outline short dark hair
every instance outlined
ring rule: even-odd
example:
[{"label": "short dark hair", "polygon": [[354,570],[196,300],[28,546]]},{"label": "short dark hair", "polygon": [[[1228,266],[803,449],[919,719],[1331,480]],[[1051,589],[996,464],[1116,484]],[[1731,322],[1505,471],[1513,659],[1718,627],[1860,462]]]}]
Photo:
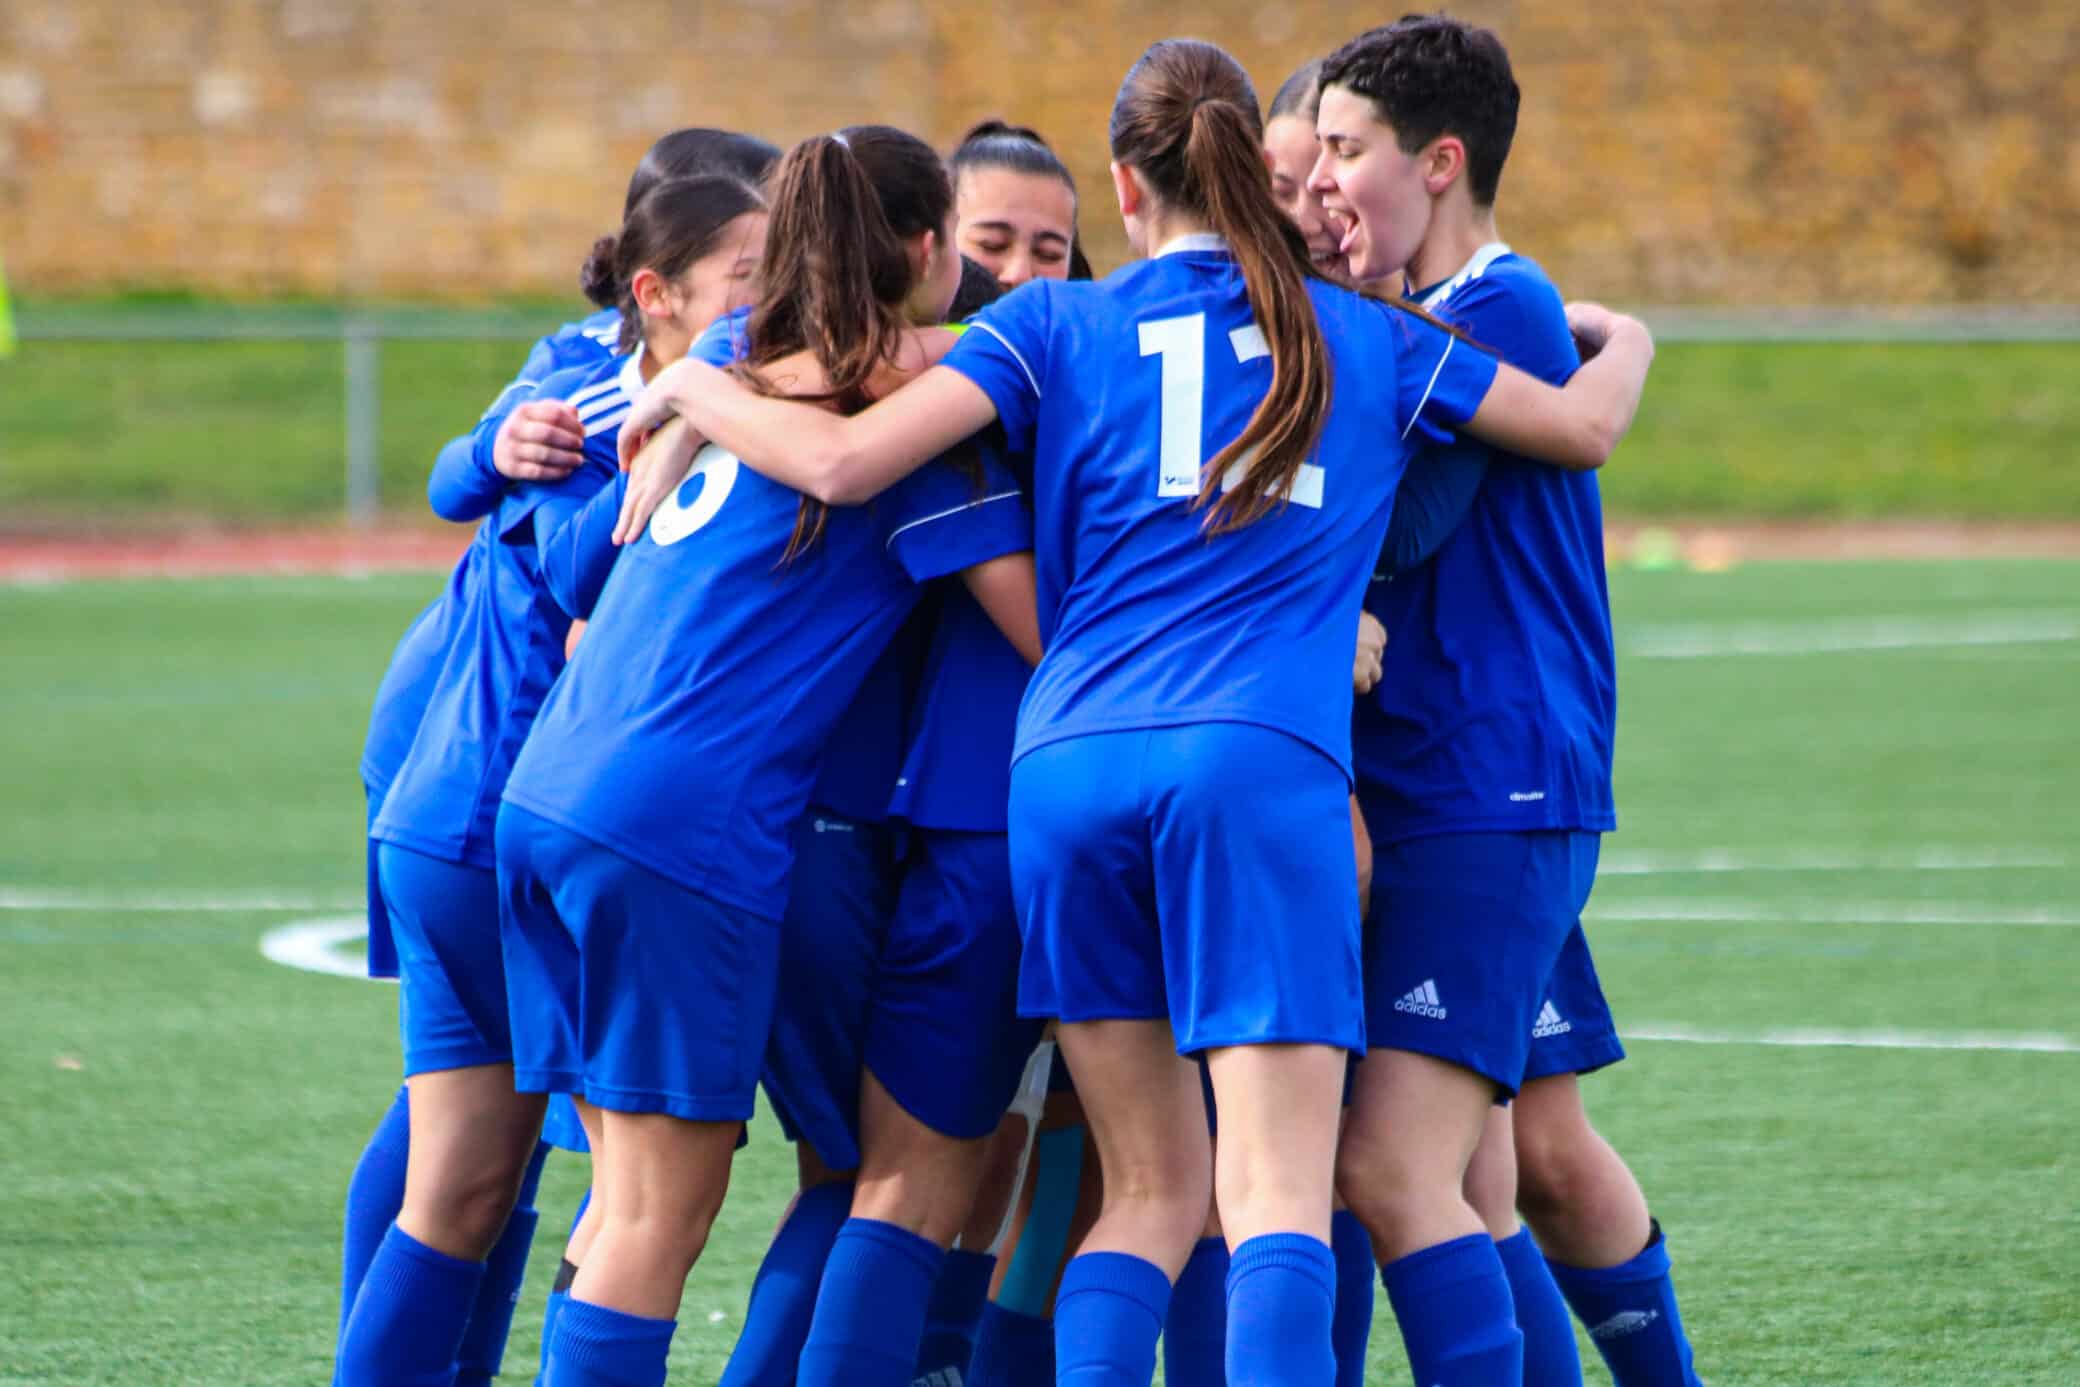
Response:
[{"label": "short dark hair", "polygon": [[1318,92],[1323,60],[1318,58],[1305,64],[1291,74],[1280,86],[1274,96],[1267,114],[1266,122],[1286,117],[1296,117],[1312,121],[1318,105]]},{"label": "short dark hair", "polygon": [[1391,25],[1373,29],[1346,44],[1323,60],[1320,87],[1341,86],[1373,102],[1382,120],[1393,128],[1403,151],[1412,154],[1444,134],[1456,135],[1466,148],[1469,189],[1477,204],[1492,206],[1516,127],[1521,96],[1504,46],[1494,32],[1442,15],[1410,15]]},{"label": "short dark hair", "polygon": [[659,138],[644,155],[631,175],[624,204],[624,220],[653,187],[666,180],[710,174],[728,174],[754,186],[763,183],[779,160],[781,150],[757,136],[709,127],[689,127],[675,130]]}]

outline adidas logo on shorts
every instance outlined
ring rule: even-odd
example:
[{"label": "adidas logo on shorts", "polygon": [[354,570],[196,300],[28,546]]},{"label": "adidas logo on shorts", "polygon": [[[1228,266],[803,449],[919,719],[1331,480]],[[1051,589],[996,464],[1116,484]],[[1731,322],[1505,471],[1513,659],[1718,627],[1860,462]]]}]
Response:
[{"label": "adidas logo on shorts", "polygon": [[1535,1039],[1547,1038],[1571,1032],[1572,1024],[1560,1016],[1549,999],[1543,1005],[1535,1021],[1533,1035]]},{"label": "adidas logo on shorts", "polygon": [[1433,979],[1426,980],[1394,1002],[1394,1010],[1437,1020],[1447,1019],[1447,1009],[1442,1005]]}]

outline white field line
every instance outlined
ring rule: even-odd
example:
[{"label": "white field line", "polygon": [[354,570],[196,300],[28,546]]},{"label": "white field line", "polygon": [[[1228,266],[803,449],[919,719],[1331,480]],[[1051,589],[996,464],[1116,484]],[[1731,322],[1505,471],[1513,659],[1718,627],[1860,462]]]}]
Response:
[{"label": "white field line", "polygon": [[1748,1031],[1718,1030],[1686,1026],[1653,1024],[1621,1027],[1622,1037],[1629,1041],[1658,1041],[1719,1045],[1750,1045],[1801,1048],[1853,1048],[1932,1051],[1997,1051],[2047,1053],[2080,1053],[2080,1038],[2053,1033],[1946,1032],[1887,1029],[1834,1030],[1818,1028],[1776,1028]]},{"label": "white field line", "polygon": [[2005,908],[1952,902],[1895,902],[1811,900],[1785,904],[1652,898],[1592,903],[1586,915],[1591,920],[1639,922],[1750,923],[1759,924],[1993,926],[2041,928],[2080,928],[2080,912],[2034,907]]},{"label": "white field line", "polygon": [[1610,853],[1603,856],[1598,868],[1598,876],[1641,876],[1765,872],[1933,871],[1967,871],[2066,867],[2071,859],[2064,853],[2037,849],[1985,850],[1929,848],[1903,852],[1851,854],[1815,852],[1754,854],[1714,851],[1699,853]]},{"label": "white field line", "polygon": [[299,921],[272,929],[262,936],[259,950],[270,961],[300,970],[369,981],[363,961],[334,952],[337,946],[364,938],[367,927],[366,916],[338,916]]},{"label": "white field line", "polygon": [[360,908],[360,901],[316,897],[306,892],[263,890],[244,892],[115,892],[59,888],[0,888],[0,911],[81,912],[220,913],[349,910]]},{"label": "white field line", "polygon": [[[1713,851],[1699,853],[1611,852],[1599,864],[1599,877],[1640,877],[1706,874],[1879,871],[1980,871],[2031,868],[2064,868],[2073,862],[2069,854],[2047,849],[1981,850],[1937,847],[1890,853],[1836,853],[1820,852],[1748,853]],[[290,888],[261,888],[245,891],[194,891],[100,890],[64,887],[0,886],[0,911],[143,913],[241,913],[351,911],[363,908],[363,902],[345,897],[326,897]]]},{"label": "white field line", "polygon": [[2080,613],[2056,610],[2014,611],[1981,612],[1941,618],[1896,616],[1804,622],[1638,625],[1623,631],[1620,652],[1637,658],[1678,659],[1757,655],[1772,656],[1921,648],[2020,645],[2080,640]]},{"label": "white field line", "polygon": [[[1718,1045],[1752,1045],[1801,1048],[1858,1048],[1904,1050],[2080,1053],[2080,1040],[2053,1033],[1931,1032],[1886,1029],[1844,1030],[1789,1028],[1748,1031],[1722,1031],[1671,1024],[1652,1024],[1622,1029],[1628,1041],[1664,1041]],[[270,931],[261,939],[261,952],[272,961],[304,971],[367,980],[361,962],[335,952],[336,947],[362,937],[366,920],[353,915],[299,921]]]}]

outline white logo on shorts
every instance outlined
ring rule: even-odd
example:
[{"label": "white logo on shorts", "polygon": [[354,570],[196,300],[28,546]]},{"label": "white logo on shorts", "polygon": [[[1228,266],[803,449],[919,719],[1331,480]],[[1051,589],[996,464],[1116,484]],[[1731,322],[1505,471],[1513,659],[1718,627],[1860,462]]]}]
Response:
[{"label": "white logo on shorts", "polygon": [[1631,1310],[1622,1312],[1593,1327],[1590,1331],[1593,1339],[1603,1340],[1624,1337],[1643,1331],[1659,1318],[1658,1310]]},{"label": "white logo on shorts", "polygon": [[1394,1010],[1432,1019],[1442,1020],[1447,1018],[1447,1009],[1442,1005],[1433,979],[1424,982],[1395,1001]]},{"label": "white logo on shorts", "polygon": [[1533,1035],[1535,1039],[1547,1038],[1571,1032],[1571,1023],[1561,1017],[1551,1002],[1547,999],[1535,1021]]}]

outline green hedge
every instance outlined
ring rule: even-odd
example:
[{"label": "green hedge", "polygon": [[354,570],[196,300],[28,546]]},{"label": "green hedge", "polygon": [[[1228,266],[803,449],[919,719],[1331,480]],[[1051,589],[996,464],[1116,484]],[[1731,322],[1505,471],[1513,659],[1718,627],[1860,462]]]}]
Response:
[{"label": "green hedge", "polygon": [[[1697,343],[1664,345],[1636,428],[1604,475],[1608,509],[1621,515],[1892,516],[2080,518],[2080,469],[2072,465],[2080,428],[2080,343],[1874,345]],[[344,491],[343,347],[337,342],[100,342],[29,340],[0,367],[0,518],[138,520],[171,513],[249,520],[328,517],[341,511]],[[381,488],[384,506],[407,514],[422,510],[425,471],[440,443],[467,428],[519,365],[523,341],[388,340],[381,345]]]}]

